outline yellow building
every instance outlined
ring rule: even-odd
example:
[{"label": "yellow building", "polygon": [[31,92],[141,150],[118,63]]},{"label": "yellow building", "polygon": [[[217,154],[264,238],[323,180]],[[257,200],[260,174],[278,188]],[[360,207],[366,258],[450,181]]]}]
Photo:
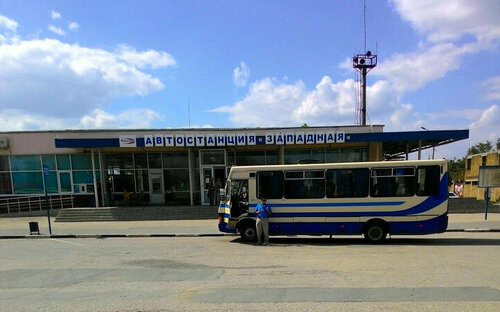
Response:
[{"label": "yellow building", "polygon": [[[479,200],[484,200],[484,188],[478,188],[478,184],[479,166],[496,166],[500,165],[500,151],[494,151],[496,152],[491,152],[472,155],[467,156],[466,162],[465,175],[464,197],[473,197]],[[500,202],[500,188],[490,188],[490,194],[491,202]]]}]

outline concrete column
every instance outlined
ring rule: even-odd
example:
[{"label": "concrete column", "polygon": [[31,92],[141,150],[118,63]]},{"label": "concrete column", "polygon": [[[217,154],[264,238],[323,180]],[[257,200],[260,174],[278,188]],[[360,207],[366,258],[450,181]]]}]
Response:
[{"label": "concrete column", "polygon": [[422,144],[422,140],[419,140],[418,143],[418,160],[421,160],[421,152]]},{"label": "concrete column", "polygon": [[284,164],[284,145],[280,145],[279,165],[280,163],[281,165]]},{"label": "concrete column", "polygon": [[101,195],[103,206],[105,206],[105,186],[104,175],[104,171],[102,157],[101,151],[102,150],[98,149],[98,157],[100,169]]},{"label": "concrete column", "polygon": [[194,199],[193,195],[194,189],[193,172],[192,155],[192,149],[190,146],[188,149],[188,157],[189,175],[190,194],[190,205],[193,206],[194,204]]},{"label": "concrete column", "polygon": [[95,207],[99,208],[98,186],[97,183],[95,165],[94,156],[94,152],[95,151],[91,150],[91,158],[93,177],[94,189]]}]

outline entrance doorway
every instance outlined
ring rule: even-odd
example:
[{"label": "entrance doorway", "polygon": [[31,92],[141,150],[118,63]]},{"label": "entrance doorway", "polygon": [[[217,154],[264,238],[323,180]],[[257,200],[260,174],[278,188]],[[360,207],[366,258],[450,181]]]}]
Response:
[{"label": "entrance doorway", "polygon": [[218,205],[218,198],[219,189],[224,187],[225,180],[226,176],[226,170],[225,166],[204,166],[202,169],[203,174],[202,193],[202,205]]},{"label": "entrance doorway", "polygon": [[150,198],[150,202],[153,204],[164,204],[165,202],[163,177],[163,173],[162,169],[150,169],[149,172],[149,180]]},{"label": "entrance doorway", "polygon": [[201,204],[204,205],[218,204],[218,195],[219,191],[218,188],[223,188],[226,177],[226,163],[225,150],[200,150],[201,180]]}]

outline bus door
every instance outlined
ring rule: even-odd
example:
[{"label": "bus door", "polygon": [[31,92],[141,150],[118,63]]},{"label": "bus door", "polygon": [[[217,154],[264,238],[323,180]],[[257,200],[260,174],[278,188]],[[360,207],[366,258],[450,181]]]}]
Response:
[{"label": "bus door", "polygon": [[245,213],[248,213],[248,180],[231,180],[231,186],[230,190],[231,194],[231,218],[236,218]]}]

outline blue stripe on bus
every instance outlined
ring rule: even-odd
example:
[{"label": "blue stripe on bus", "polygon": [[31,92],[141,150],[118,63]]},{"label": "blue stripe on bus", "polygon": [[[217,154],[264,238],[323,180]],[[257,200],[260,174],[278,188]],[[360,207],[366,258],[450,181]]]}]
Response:
[{"label": "blue stripe on bus", "polygon": [[[335,222],[310,222],[296,223],[292,222],[282,223],[278,223],[270,222],[269,229],[271,235],[329,235],[333,234],[338,235],[350,235],[362,233],[365,222],[346,222],[339,221]],[[447,213],[435,218],[423,221],[402,221],[388,222],[389,229],[389,233],[394,234],[422,234],[441,233],[447,230],[448,218]],[[228,233],[235,233],[235,229],[230,229],[228,223],[220,222],[218,226],[220,231]]]},{"label": "blue stripe on bus", "polygon": [[[271,235],[324,235],[335,234],[339,235],[358,234],[362,234],[365,222],[339,222],[328,222],[322,223],[316,222],[296,223],[292,222],[284,223],[276,223],[270,222],[269,227],[269,231]],[[394,234],[421,234],[440,233],[446,230],[448,222],[448,218],[446,214],[435,218],[423,221],[402,221],[388,222],[389,229],[389,233]]]},{"label": "blue stripe on bus", "polygon": [[[337,203],[339,202],[331,203],[287,203],[289,204],[275,203],[271,204],[271,208],[278,207],[336,207],[349,206],[347,207],[356,206],[396,206],[401,205],[405,203],[404,201],[398,201],[396,202],[353,202]],[[256,207],[258,204],[251,204],[250,207]]]}]

